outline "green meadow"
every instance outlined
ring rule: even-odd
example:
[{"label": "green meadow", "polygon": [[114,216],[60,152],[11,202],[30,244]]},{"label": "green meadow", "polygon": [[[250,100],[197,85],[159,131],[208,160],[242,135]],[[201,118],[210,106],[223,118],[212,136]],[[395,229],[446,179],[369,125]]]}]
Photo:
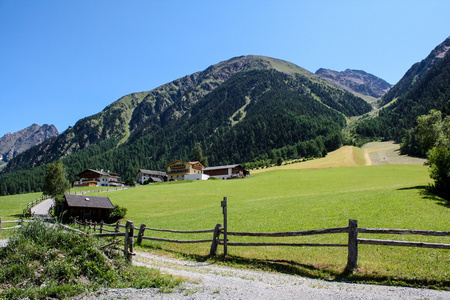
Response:
[{"label": "green meadow", "polygon": [[[427,167],[420,165],[381,165],[376,166],[360,166],[314,169],[279,169],[258,173],[247,179],[232,180],[186,181],[159,183],[118,191],[101,193],[101,196],[109,196],[112,202],[128,209],[125,219],[134,221],[137,228],[143,223],[152,228],[187,230],[212,229],[217,223],[224,224],[220,203],[226,196],[228,200],[228,231],[272,232],[305,230],[347,226],[349,219],[356,219],[360,228],[390,228],[449,231],[450,207],[447,201],[428,193],[426,188],[430,181]],[[347,248],[303,247],[228,247],[228,258],[222,259],[223,248],[219,245],[217,258],[208,258],[210,244],[176,244],[144,240],[139,250],[162,252],[167,254],[245,267],[258,268],[332,280],[341,280],[450,289],[450,250],[364,245],[359,245],[358,268],[354,274],[347,276],[342,274],[347,262]],[[330,234],[305,237],[273,238],[229,237],[230,242],[343,243],[347,242],[347,234]],[[386,235],[358,234],[362,238],[370,238],[432,242],[450,244],[450,237],[435,237],[404,235]],[[10,217],[21,212],[26,201],[18,196],[0,197],[0,216]],[[175,234],[147,231],[145,235],[177,239],[211,239],[213,234]],[[11,205],[16,200],[18,205],[16,212]]]},{"label": "green meadow", "polygon": [[[362,166],[304,170],[298,169],[276,170],[260,173],[246,179],[222,181],[218,180],[175,182],[148,185],[121,191],[105,193],[114,203],[129,209],[126,218],[133,221],[138,228],[143,222],[147,227],[180,230],[212,229],[218,223],[223,224],[221,201],[226,196],[228,200],[228,231],[270,232],[303,230],[347,226],[349,219],[357,219],[359,227],[372,228],[391,228],[448,231],[450,212],[448,202],[427,193],[426,187],[430,182],[427,167],[419,165],[383,165],[379,166]],[[450,288],[450,250],[442,250],[385,246],[359,245],[359,268],[350,280],[389,283],[394,281],[413,286],[433,286],[437,288]],[[228,247],[228,263],[270,269],[315,277],[334,279],[339,277],[346,265],[347,248],[300,247]],[[144,240],[142,248],[204,259],[209,253],[210,244],[174,244]],[[271,238],[229,237],[230,242],[244,241],[334,243],[347,243],[347,234],[331,234],[307,237],[283,238]],[[450,238],[403,235],[379,235],[360,234],[358,237],[445,243],[450,245]],[[178,239],[210,239],[212,234],[181,235],[146,231],[146,235]],[[219,245],[219,257],[223,250]]]}]

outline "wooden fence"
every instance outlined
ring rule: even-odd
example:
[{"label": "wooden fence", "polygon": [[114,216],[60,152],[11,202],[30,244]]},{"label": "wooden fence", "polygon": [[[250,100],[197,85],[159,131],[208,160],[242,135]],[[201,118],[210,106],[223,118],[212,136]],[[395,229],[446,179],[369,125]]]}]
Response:
[{"label": "wooden fence", "polygon": [[[422,242],[370,239],[358,238],[358,234],[402,234],[432,236],[450,236],[450,231],[432,231],[400,229],[392,229],[358,228],[358,220],[348,220],[348,226],[331,228],[306,230],[300,231],[276,232],[238,232],[228,231],[227,220],[227,198],[225,197],[221,204],[223,211],[223,220],[224,226],[217,224],[214,229],[196,230],[178,230],[150,228],[143,224],[138,227],[134,227],[134,222],[128,221],[126,225],[121,225],[119,221],[115,224],[94,223],[88,221],[80,222],[74,219],[74,223],[78,225],[81,230],[82,225],[85,230],[94,230],[93,236],[102,237],[121,236],[125,237],[124,248],[124,252],[130,260],[133,254],[133,244],[134,238],[139,245],[144,240],[149,240],[173,243],[211,243],[210,254],[212,256],[216,255],[219,244],[224,247],[224,256],[227,256],[227,247],[245,246],[258,247],[263,246],[296,247],[346,247],[348,250],[346,272],[351,272],[357,267],[358,261],[358,244],[375,245],[400,246],[443,249],[450,249],[450,244],[430,243]],[[346,234],[348,237],[348,243],[297,243],[263,242],[237,242],[229,241],[228,237],[235,236],[258,237],[294,237],[318,235],[324,234]],[[145,236],[150,231],[184,234],[212,233],[212,239],[182,240],[176,239]],[[105,227],[113,227],[114,230],[105,229]],[[124,233],[120,231],[121,227],[126,229]],[[98,229],[100,233],[94,234]]]},{"label": "wooden fence", "polygon": [[[127,258],[131,261],[134,254],[133,249],[134,239],[139,245],[144,240],[149,240],[173,243],[211,243],[210,254],[212,256],[216,255],[219,244],[224,247],[224,256],[226,256],[228,247],[246,246],[257,247],[261,246],[296,247],[346,247],[348,250],[346,272],[351,272],[357,267],[358,261],[358,244],[375,245],[399,246],[444,249],[450,249],[450,244],[418,242],[414,241],[402,241],[359,238],[357,234],[389,234],[391,235],[402,234],[430,236],[450,236],[450,231],[435,231],[400,229],[358,228],[358,220],[348,220],[348,226],[331,228],[296,231],[280,232],[238,232],[228,231],[227,218],[227,198],[225,197],[221,204],[223,212],[223,222],[224,226],[217,224],[213,229],[197,230],[176,230],[151,228],[142,223],[139,228],[134,226],[134,222],[130,221],[123,225],[118,222],[113,224],[97,223],[90,221],[81,222],[75,219],[71,221],[80,228],[78,230],[66,225],[60,225],[66,228],[84,234],[88,231],[90,235],[97,237],[124,237],[101,247],[103,249],[110,246],[116,246],[120,241],[124,243],[123,251]],[[228,237],[236,236],[257,237],[294,237],[318,235],[324,234],[346,234],[348,237],[348,243],[298,243],[252,242],[237,242],[229,241]],[[213,233],[211,239],[183,240],[167,238],[153,237],[145,234],[152,231],[169,233],[188,234]],[[0,219],[0,232],[1,230],[1,217]],[[17,221],[7,221],[10,222],[19,222]]]},{"label": "wooden fence", "polygon": [[81,195],[91,193],[96,193],[105,192],[116,191],[130,188],[127,186],[123,186],[125,187],[110,187],[103,189],[90,190],[82,191],[71,191],[69,190],[68,194],[79,195]]},{"label": "wooden fence", "polygon": [[38,198],[38,199],[31,201],[33,202],[27,203],[27,207],[23,212],[24,216],[29,215],[31,215],[31,208],[35,206],[39,203],[47,199],[51,198],[51,197],[46,195],[43,195]]},{"label": "wooden fence", "polygon": [[[23,223],[26,223],[31,221],[29,220],[23,220],[23,218],[19,218],[18,220],[6,221],[2,221],[2,217],[0,217],[0,237],[1,235],[2,230],[11,230],[16,229],[21,227]],[[18,224],[15,226],[8,227],[4,227],[4,224],[13,224],[16,223]]]}]

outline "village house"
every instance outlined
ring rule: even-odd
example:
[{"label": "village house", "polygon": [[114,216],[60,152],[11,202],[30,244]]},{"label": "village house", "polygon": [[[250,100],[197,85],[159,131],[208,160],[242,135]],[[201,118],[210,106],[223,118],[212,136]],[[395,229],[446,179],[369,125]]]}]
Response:
[{"label": "village house", "polygon": [[113,173],[108,170],[108,172],[104,172],[103,169],[99,171],[99,170],[88,169],[75,176],[80,178],[72,183],[72,187],[89,186],[109,186],[120,187],[125,185],[125,183],[120,181],[117,173]]},{"label": "village house", "polygon": [[161,182],[167,181],[167,176],[166,172],[156,171],[150,170],[140,169],[137,174],[135,179],[137,183],[144,184],[144,183]]},{"label": "village house", "polygon": [[104,221],[108,220],[110,211],[115,208],[108,197],[101,197],[85,196],[64,194],[68,213],[67,218],[73,217],[83,220],[85,219],[95,221]]},{"label": "village house", "polygon": [[239,164],[232,164],[234,165],[217,166],[204,168],[202,173],[210,176],[219,178],[223,180],[244,177],[249,175],[249,172],[245,170],[243,166]]},{"label": "village house", "polygon": [[166,172],[169,181],[178,180],[198,179],[202,178],[202,169],[205,167],[201,163],[197,161],[193,162],[186,162],[179,160],[177,160],[164,166],[166,168]]}]

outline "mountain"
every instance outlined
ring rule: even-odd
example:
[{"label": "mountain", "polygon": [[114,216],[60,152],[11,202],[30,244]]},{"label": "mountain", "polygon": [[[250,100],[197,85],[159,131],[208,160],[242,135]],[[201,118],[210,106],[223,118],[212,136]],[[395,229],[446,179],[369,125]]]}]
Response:
[{"label": "mountain", "polygon": [[373,75],[360,70],[354,70],[348,69],[342,72],[335,71],[327,69],[320,68],[315,74],[329,81],[350,91],[351,92],[369,96],[376,98],[379,98],[385,94],[393,86],[382,79],[377,77]]},{"label": "mountain", "polygon": [[450,49],[450,36],[446,40],[437,46],[431,52],[425,59],[420,62],[416,63],[410,68],[396,85],[389,90],[389,92],[384,95],[382,99],[381,106],[383,106],[404,95],[417,83],[420,81],[431,68],[436,63],[446,56]]},{"label": "mountain", "polygon": [[[399,82],[400,87],[394,86],[391,90],[385,97],[393,91],[398,98],[389,105],[380,110],[379,115],[374,118],[367,119],[357,125],[356,132],[360,136],[372,138],[393,139],[400,142],[403,136],[404,131],[413,128],[416,124],[417,117],[421,115],[428,114],[431,109],[441,110],[444,115],[450,115],[450,50],[450,38],[447,38],[445,42],[436,47],[426,59],[412,67]],[[411,80],[412,76],[416,79]]]},{"label": "mountain", "polygon": [[[211,165],[238,163],[271,159],[275,156],[286,158],[320,156],[342,145],[342,130],[346,123],[346,117],[361,115],[373,109],[364,100],[333,85],[306,70],[286,61],[260,56],[241,56],[219,63],[199,72],[184,77],[149,91],[126,95],[105,108],[102,112],[80,120],[60,135],[26,151],[10,161],[1,176],[0,193],[14,193],[12,186],[16,185],[16,190],[35,190],[40,187],[39,174],[43,174],[46,163],[62,158],[71,179],[84,169],[93,168],[110,169],[127,179],[143,168],[160,170],[166,164],[176,159],[188,159],[189,153],[196,143],[200,144]],[[21,172],[29,170],[26,183]],[[28,178],[35,177],[37,183]]]},{"label": "mountain", "polygon": [[0,138],[0,160],[7,162],[19,154],[32,147],[43,142],[43,141],[55,136],[59,135],[57,128],[53,125],[44,124],[43,126],[36,124],[32,124],[32,125],[22,130],[12,133],[8,133]]}]

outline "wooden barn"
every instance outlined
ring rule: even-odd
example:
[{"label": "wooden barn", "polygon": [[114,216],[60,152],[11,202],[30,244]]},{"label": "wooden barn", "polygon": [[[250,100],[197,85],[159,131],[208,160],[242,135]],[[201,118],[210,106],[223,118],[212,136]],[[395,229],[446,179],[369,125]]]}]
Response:
[{"label": "wooden barn", "polygon": [[108,219],[110,211],[114,209],[114,205],[113,205],[108,197],[99,197],[79,195],[73,195],[65,194],[64,197],[65,197],[68,213],[68,217],[76,217],[81,220],[87,219],[98,222],[102,220],[105,221]]}]

